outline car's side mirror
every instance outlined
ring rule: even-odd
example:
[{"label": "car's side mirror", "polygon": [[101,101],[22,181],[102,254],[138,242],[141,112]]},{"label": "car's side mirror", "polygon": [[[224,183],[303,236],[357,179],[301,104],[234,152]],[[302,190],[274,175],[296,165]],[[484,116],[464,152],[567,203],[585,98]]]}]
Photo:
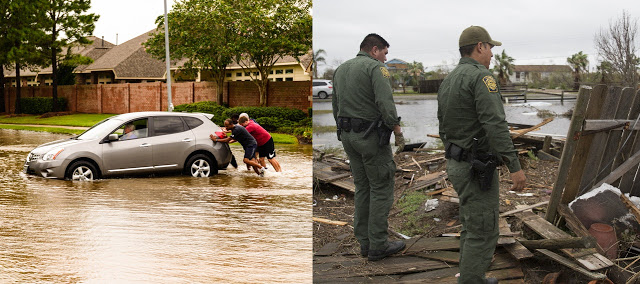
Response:
[{"label": "car's side mirror", "polygon": [[108,139],[109,142],[116,141],[119,139],[118,134],[109,134]]}]

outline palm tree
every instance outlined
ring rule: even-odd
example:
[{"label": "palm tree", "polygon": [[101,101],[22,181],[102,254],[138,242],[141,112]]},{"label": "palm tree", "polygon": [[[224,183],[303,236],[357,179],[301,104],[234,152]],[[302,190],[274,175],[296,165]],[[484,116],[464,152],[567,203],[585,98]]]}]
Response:
[{"label": "palm tree", "polygon": [[408,64],[406,72],[412,79],[413,77],[413,84],[414,86],[418,85],[419,81],[419,78],[423,76],[424,72],[424,68],[422,63],[420,62],[413,61],[413,62]]},{"label": "palm tree", "polygon": [[313,55],[313,72],[314,78],[318,78],[318,73],[317,66],[319,62],[321,62],[326,63],[326,59],[322,56],[322,54],[326,55],[326,51],[323,49],[318,49]]},{"label": "palm tree", "polygon": [[574,90],[578,90],[580,85],[580,77],[582,72],[586,71],[587,66],[589,61],[587,60],[588,54],[583,54],[581,50],[580,52],[577,53],[572,55],[572,56],[567,58],[567,62],[570,64],[573,69],[574,77],[574,84],[573,88]]},{"label": "palm tree", "polygon": [[498,78],[501,85],[507,84],[509,80],[508,76],[513,74],[514,67],[513,62],[516,60],[506,54],[505,50],[503,50],[502,53],[494,56],[494,68],[491,70],[498,73]]}]

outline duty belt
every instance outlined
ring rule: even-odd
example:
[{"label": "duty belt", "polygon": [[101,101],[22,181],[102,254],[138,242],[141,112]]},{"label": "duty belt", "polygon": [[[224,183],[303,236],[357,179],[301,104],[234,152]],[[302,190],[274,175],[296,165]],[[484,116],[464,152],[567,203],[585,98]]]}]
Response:
[{"label": "duty belt", "polygon": [[358,133],[366,130],[370,125],[374,123],[373,121],[370,121],[359,118],[342,117],[338,117],[338,121],[337,122],[338,128],[346,132],[350,132],[352,130],[356,133]]}]

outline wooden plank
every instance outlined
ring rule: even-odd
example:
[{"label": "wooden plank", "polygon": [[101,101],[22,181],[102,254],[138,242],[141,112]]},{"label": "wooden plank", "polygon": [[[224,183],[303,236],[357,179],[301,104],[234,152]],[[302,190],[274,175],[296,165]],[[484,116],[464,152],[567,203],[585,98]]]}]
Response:
[{"label": "wooden plank", "polygon": [[[515,259],[519,260],[533,257],[534,255],[525,247],[519,242],[514,240],[514,242],[509,244],[504,244],[503,246]],[[500,229],[500,233],[512,233],[504,217],[499,218]]]},{"label": "wooden plank", "polygon": [[447,262],[445,263],[455,264],[459,263],[460,253],[455,251],[429,251],[427,252],[420,252],[415,254],[415,256],[419,256],[419,257],[442,261]]},{"label": "wooden plank", "polygon": [[331,279],[353,277],[360,277],[365,276],[369,277],[387,275],[415,273],[446,268],[451,266],[441,261],[429,260],[413,256],[396,256],[383,259],[379,261],[369,262],[362,258],[357,261],[338,262],[326,263],[319,263],[314,261],[313,265],[314,275],[314,279]]},{"label": "wooden plank", "polygon": [[351,176],[351,172],[347,172],[347,173],[338,174],[331,177],[327,178],[324,179],[324,182],[329,183],[345,178],[349,177]]},{"label": "wooden plank", "polygon": [[[459,267],[451,267],[451,268],[414,274],[411,274],[401,277],[399,282],[404,283],[449,283],[453,284],[457,283],[457,277],[454,276],[459,272]],[[486,275],[488,277],[494,277],[498,279],[500,283],[524,283],[520,281],[525,276],[521,268],[517,267],[511,268],[487,271]],[[517,282],[509,282],[514,280]]]},{"label": "wooden plank", "polygon": [[[580,185],[579,187],[581,192],[585,189],[591,188],[594,183],[601,179],[595,179],[597,178],[604,152],[607,147],[607,143],[609,134],[608,132],[601,132],[594,135],[592,147],[589,150],[587,161],[586,163],[591,166],[585,168],[582,174]],[[609,93],[605,99],[604,103],[602,105],[602,111],[599,119],[614,119],[622,93],[622,88],[616,87],[609,90]],[[563,203],[567,203],[575,198],[575,196],[569,198],[563,198]],[[575,195],[579,195],[578,191]]]},{"label": "wooden plank", "polygon": [[517,213],[528,210],[538,207],[542,206],[549,203],[549,201],[544,201],[532,205],[528,205],[528,206],[512,210],[502,213],[498,216],[502,217],[505,217]]},{"label": "wooden plank", "polygon": [[[521,218],[526,225],[541,236],[548,239],[565,238],[570,237],[570,235],[556,227],[541,217],[530,211],[526,211],[519,214],[518,217]],[[590,270],[597,270],[612,266],[613,263],[600,254],[594,249],[562,249],[561,251],[565,254],[577,260],[581,265]]]},{"label": "wooden plank", "polygon": [[[603,129],[614,130],[623,130],[623,128],[629,128],[626,130],[640,130],[640,124],[635,125],[635,128],[631,129],[634,125],[635,120],[635,116],[633,116],[633,119],[611,119],[607,120],[595,119],[585,119],[583,131],[595,131]],[[608,129],[612,127],[616,127],[617,128]]]},{"label": "wooden plank", "polygon": [[[566,204],[574,199],[579,188],[580,182],[580,176],[584,170],[587,163],[587,158],[595,135],[589,135],[580,137],[575,146],[575,151],[573,155],[567,157],[570,161],[568,174],[564,168],[563,169],[565,172],[562,178],[566,180],[566,185],[562,195],[561,204]],[[597,85],[593,90],[590,95],[589,103],[584,114],[584,119],[597,118],[600,116],[602,109],[602,104],[604,101],[607,93],[607,89],[605,85]],[[568,131],[568,141],[572,139],[575,132],[581,130],[579,129]],[[549,222],[553,219],[546,218]],[[575,118],[578,120],[581,118],[577,117]],[[561,179],[559,175],[557,180]],[[574,122],[572,117],[572,123]]]},{"label": "wooden plank", "polygon": [[559,255],[555,253],[545,249],[538,249],[537,251],[541,253],[555,261],[563,265],[592,279],[604,279],[608,277],[604,274],[588,271],[579,266],[570,260]]},{"label": "wooden plank", "polygon": [[[596,181],[602,180],[610,174],[614,168],[613,169],[613,164],[615,164],[615,159],[619,158],[617,153],[620,148],[623,133],[629,131],[617,130],[610,130],[607,140],[607,145],[605,148],[600,164]],[[621,92],[621,96],[615,116],[615,119],[626,119],[629,113],[631,104],[627,103],[633,101],[634,90],[631,88],[624,88]]]},{"label": "wooden plank", "polygon": [[[557,207],[563,194],[572,159],[575,153],[577,142],[572,138],[574,133],[580,130],[587,108],[588,103],[591,95],[591,87],[582,86],[579,92],[578,99],[576,103],[567,136],[558,171],[558,175],[551,194],[546,216],[546,219],[551,221],[555,220]],[[600,88],[598,85],[596,88]]]},{"label": "wooden plank", "polygon": [[628,159],[626,161],[613,171],[612,171],[606,176],[602,178],[599,182],[594,185],[592,189],[600,186],[605,183],[612,184],[630,170],[636,167],[640,162],[640,152],[636,152],[635,154]]},{"label": "wooden plank", "polygon": [[511,135],[512,139],[515,139],[529,132],[536,130],[542,126],[543,126],[554,120],[553,116],[548,118],[544,119],[542,122],[530,128],[520,130],[512,131],[516,133],[514,134],[512,133]]},{"label": "wooden plank", "polygon": [[313,221],[322,223],[332,225],[344,226],[348,224],[347,222],[341,221],[330,220],[328,219],[316,217],[312,217],[312,219]]},{"label": "wooden plank", "polygon": [[422,251],[452,250],[459,250],[460,242],[458,238],[452,237],[437,237],[433,238],[420,238],[416,243],[416,240],[412,239],[406,241],[406,246],[410,247],[406,253],[410,253]]},{"label": "wooden plank", "polygon": [[571,237],[555,239],[529,240],[520,240],[520,243],[528,249],[551,249],[576,248],[594,248],[596,244],[595,238],[591,236],[587,237]]},{"label": "wooden plank", "polygon": [[[636,166],[623,175],[617,188],[621,188],[623,193],[636,193],[635,189],[634,180],[637,170],[639,166]],[[634,100],[632,104],[632,109],[628,118],[634,121],[630,125],[632,126],[636,123],[637,119],[640,115],[640,89],[636,93]],[[633,139],[632,145],[627,152],[629,156],[636,152],[640,151],[640,131],[635,131],[635,133],[631,139]],[[638,184],[638,188],[640,188],[640,178],[637,182]],[[633,196],[635,194],[630,194]],[[638,122],[637,125],[640,125]]]},{"label": "wooden plank", "polygon": [[[587,236],[592,236],[581,222],[569,208],[566,204],[561,204],[558,208],[559,213],[565,220],[566,225],[571,229],[576,236],[584,237]],[[600,253],[604,253],[602,250]]]},{"label": "wooden plank", "polygon": [[540,160],[550,161],[554,161],[559,162],[560,160],[560,159],[542,150],[539,150],[537,153],[538,158],[542,159]]},{"label": "wooden plank", "polygon": [[313,254],[316,256],[328,256],[333,254],[336,253],[338,249],[340,244],[336,242],[331,242],[326,244],[325,244],[322,248]]}]

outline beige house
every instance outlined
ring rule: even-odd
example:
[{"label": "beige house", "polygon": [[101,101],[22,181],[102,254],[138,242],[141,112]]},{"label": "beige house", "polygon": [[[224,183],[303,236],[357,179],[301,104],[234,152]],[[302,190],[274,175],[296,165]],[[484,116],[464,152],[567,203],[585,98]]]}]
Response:
[{"label": "beige house", "polygon": [[[92,64],[79,66],[75,69],[76,77],[76,84],[106,84],[154,82],[159,81],[166,82],[166,66],[164,61],[156,59],[146,52],[143,43],[147,41],[155,30],[152,30],[116,46],[108,42],[92,37],[88,37],[94,41],[91,45],[78,49],[77,53],[90,57],[95,60]],[[272,81],[310,81],[312,56],[310,52],[297,60],[290,56],[285,56],[277,61],[268,77]],[[51,85],[51,67],[36,71],[21,70],[21,80],[23,86]],[[207,72],[201,72],[196,76],[185,76],[175,72],[184,64],[184,60],[172,61],[172,81],[214,81]],[[251,81],[251,73],[256,74],[257,70],[250,69],[245,72],[238,64],[234,63],[230,65],[224,81]],[[15,86],[15,71],[5,73],[7,85]]]},{"label": "beige house", "polygon": [[544,79],[549,77],[553,74],[561,74],[566,73],[570,75],[573,69],[568,65],[514,65],[514,72],[509,78],[511,83],[528,83],[537,80]]}]

